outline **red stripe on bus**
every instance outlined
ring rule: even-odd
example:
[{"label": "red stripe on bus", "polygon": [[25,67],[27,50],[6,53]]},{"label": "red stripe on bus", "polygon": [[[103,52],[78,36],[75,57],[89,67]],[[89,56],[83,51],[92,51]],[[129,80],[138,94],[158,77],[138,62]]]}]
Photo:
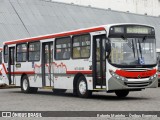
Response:
[{"label": "red stripe on bus", "polygon": [[[28,74],[35,74],[35,72],[33,71],[16,71],[14,72],[10,72],[10,74],[23,74],[23,73]],[[4,64],[2,64],[3,67],[6,74],[9,74],[9,73],[6,68]]]},{"label": "red stripe on bus", "polygon": [[35,74],[35,72],[33,71],[17,71],[15,72],[10,72],[10,74],[25,74],[23,73],[28,74]]},{"label": "red stripe on bus", "polygon": [[120,70],[116,70],[116,72],[115,73],[121,76],[128,78],[135,78],[139,77],[142,78],[149,77],[155,74],[156,74],[157,70],[155,69],[152,70],[144,71],[139,72],[141,71],[130,71]]},{"label": "red stripe on bus", "polygon": [[4,64],[2,64],[3,67],[6,74],[8,73],[8,72]]},{"label": "red stripe on bus", "polygon": [[4,48],[0,48],[1,52],[3,49]]},{"label": "red stripe on bus", "polygon": [[80,30],[68,32],[61,33],[48,35],[36,37],[23,39],[10,41],[4,43],[7,45],[12,44],[22,43],[26,42],[39,41],[40,40],[54,38],[59,37],[63,37],[71,35],[82,34],[92,32],[104,30],[106,29],[103,27],[98,27],[96,28],[92,28],[84,30]]},{"label": "red stripe on bus", "polygon": [[67,74],[75,74],[79,73],[86,74],[92,74],[92,71],[66,71]]}]

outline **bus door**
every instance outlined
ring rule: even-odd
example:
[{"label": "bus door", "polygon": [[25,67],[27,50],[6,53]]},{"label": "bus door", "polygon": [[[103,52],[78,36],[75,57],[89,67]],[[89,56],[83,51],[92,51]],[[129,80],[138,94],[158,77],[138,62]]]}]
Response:
[{"label": "bus door", "polygon": [[9,85],[14,85],[15,83],[15,74],[14,76],[15,68],[15,47],[10,47],[9,50],[9,56],[8,69],[8,75],[9,81]]},{"label": "bus door", "polygon": [[95,89],[97,87],[95,86],[100,86],[100,88],[103,88],[103,86],[106,86],[106,54],[105,50],[106,40],[106,35],[96,35],[98,36],[94,36],[93,41],[93,82],[94,80],[93,85]]},{"label": "bus door", "polygon": [[48,42],[46,43],[42,43],[42,85],[45,86],[52,86],[53,84],[53,70],[51,69],[51,65],[53,61],[53,42]]}]

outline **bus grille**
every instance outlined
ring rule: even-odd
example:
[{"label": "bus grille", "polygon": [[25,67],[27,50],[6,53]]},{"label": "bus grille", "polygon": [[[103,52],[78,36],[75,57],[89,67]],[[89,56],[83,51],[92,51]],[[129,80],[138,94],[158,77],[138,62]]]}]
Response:
[{"label": "bus grille", "polygon": [[144,87],[149,85],[153,82],[151,81],[146,81],[148,82],[144,81],[145,82],[140,81],[142,82],[125,82],[124,84],[129,87]]}]

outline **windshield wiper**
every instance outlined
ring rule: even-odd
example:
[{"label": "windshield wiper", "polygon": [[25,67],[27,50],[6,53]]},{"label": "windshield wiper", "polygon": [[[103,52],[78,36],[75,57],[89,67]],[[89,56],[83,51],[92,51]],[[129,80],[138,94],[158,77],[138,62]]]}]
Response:
[{"label": "windshield wiper", "polygon": [[135,57],[135,49],[133,39],[132,40],[132,48],[134,55],[134,59]]},{"label": "windshield wiper", "polygon": [[137,42],[138,44],[137,39],[135,39],[136,51],[137,51],[138,63],[141,63],[139,62],[140,58],[138,50],[138,46]]},{"label": "windshield wiper", "polygon": [[138,40],[139,46],[139,51],[142,59],[142,49],[141,44],[139,38]]}]

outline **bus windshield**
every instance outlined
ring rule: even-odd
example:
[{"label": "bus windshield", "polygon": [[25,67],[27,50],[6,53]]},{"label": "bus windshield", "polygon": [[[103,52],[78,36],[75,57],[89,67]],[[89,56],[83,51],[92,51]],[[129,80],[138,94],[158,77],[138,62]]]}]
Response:
[{"label": "bus windshield", "polygon": [[155,41],[156,42],[155,38],[149,38],[143,37],[145,38],[140,38],[136,37],[138,38],[110,38],[111,46],[110,60],[111,64],[122,65],[151,65],[156,64],[156,45]]}]

